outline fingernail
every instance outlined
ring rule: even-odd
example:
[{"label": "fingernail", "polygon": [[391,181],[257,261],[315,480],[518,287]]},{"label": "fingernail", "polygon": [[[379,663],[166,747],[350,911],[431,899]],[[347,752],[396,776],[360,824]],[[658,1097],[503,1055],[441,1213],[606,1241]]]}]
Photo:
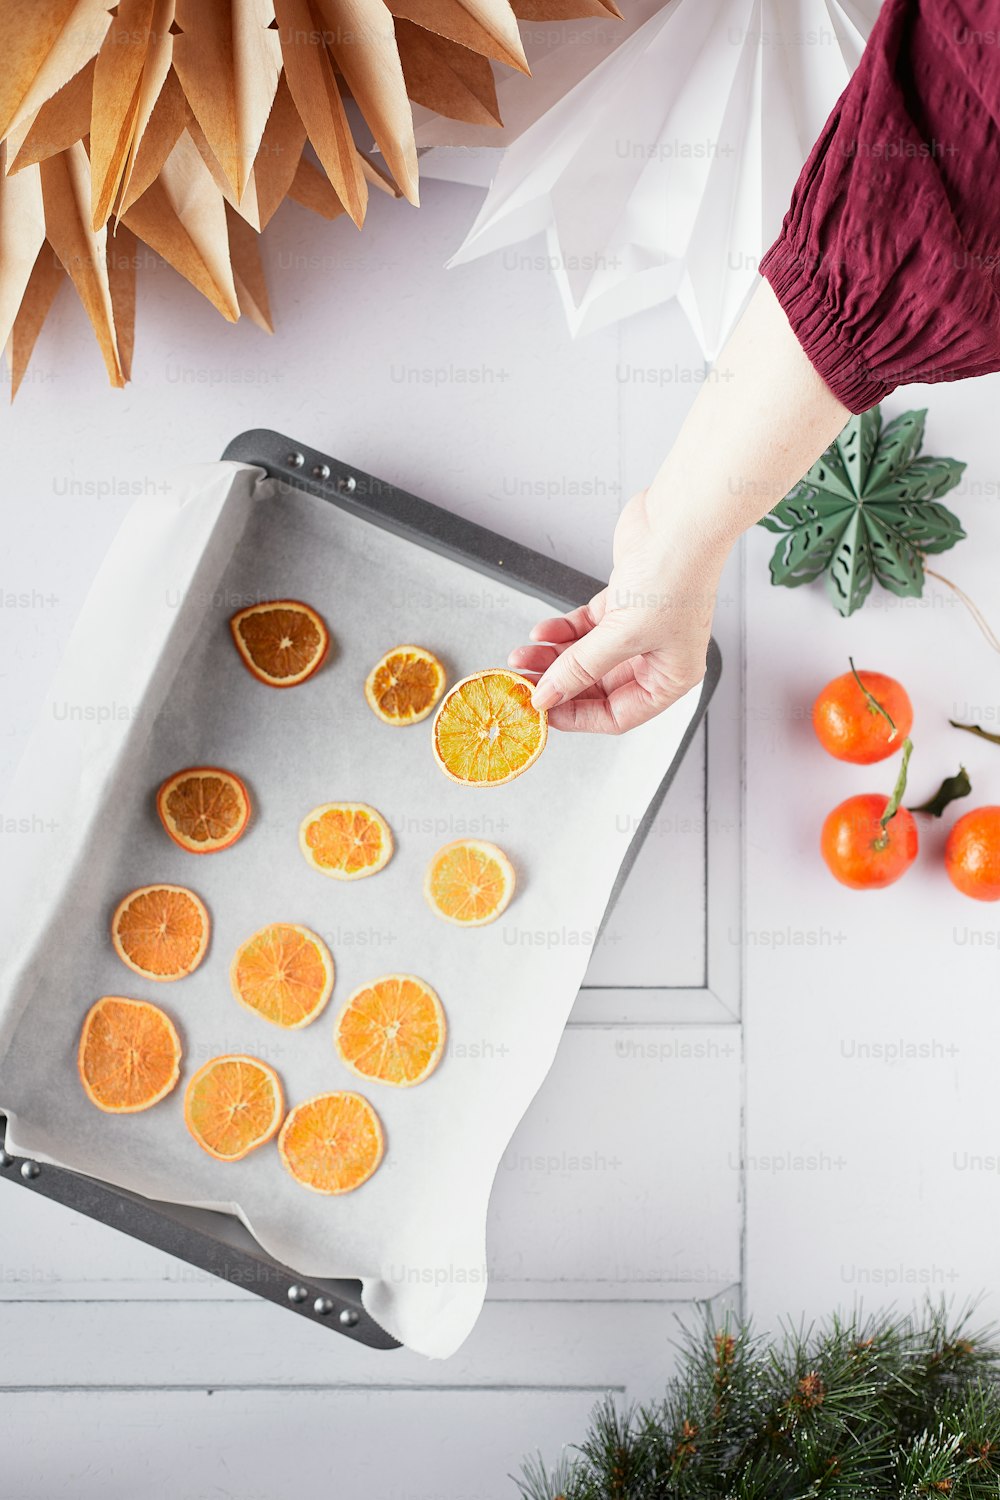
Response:
[{"label": "fingernail", "polygon": [[551,683],[541,682],[536,687],[531,698],[532,705],[536,710],[543,711],[553,708],[562,700],[563,695]]}]

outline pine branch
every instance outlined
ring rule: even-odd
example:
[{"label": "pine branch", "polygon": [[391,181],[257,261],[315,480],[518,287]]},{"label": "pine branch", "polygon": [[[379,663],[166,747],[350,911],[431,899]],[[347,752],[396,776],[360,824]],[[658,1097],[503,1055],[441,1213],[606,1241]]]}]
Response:
[{"label": "pine branch", "polygon": [[972,1306],[953,1317],[946,1306],[927,1305],[920,1316],[832,1317],[822,1328],[785,1328],[775,1340],[762,1338],[747,1324],[705,1322],[680,1334],[678,1370],[659,1403],[620,1410],[610,1395],[595,1409],[586,1439],[549,1474],[540,1461],[527,1463],[518,1484],[524,1500],[899,1500],[948,1495],[949,1500],[1000,1500],[1000,1353],[994,1328],[974,1329]]}]

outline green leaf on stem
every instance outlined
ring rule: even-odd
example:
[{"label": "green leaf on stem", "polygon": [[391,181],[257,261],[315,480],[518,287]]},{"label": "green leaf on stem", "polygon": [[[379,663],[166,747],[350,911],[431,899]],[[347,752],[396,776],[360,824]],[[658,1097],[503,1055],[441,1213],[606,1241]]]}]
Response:
[{"label": "green leaf on stem", "polygon": [[903,755],[896,783],[892,794],[880,819],[883,831],[898,811],[905,793],[908,767],[913,748],[912,742],[908,736],[903,743]]},{"label": "green leaf on stem", "polygon": [[965,724],[949,719],[949,724],[957,729],[964,731],[995,744],[1000,744],[1000,735],[986,731],[978,725],[970,724]]},{"label": "green leaf on stem", "polygon": [[971,782],[964,766],[960,766],[959,772],[955,775],[945,778],[937,792],[923,804],[910,807],[909,812],[924,812],[939,818],[947,806],[953,801],[969,795],[972,790]]}]

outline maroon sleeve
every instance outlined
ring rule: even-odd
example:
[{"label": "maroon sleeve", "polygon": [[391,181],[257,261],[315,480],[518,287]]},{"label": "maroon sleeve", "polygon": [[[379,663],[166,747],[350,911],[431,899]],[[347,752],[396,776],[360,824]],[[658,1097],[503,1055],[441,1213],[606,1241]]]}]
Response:
[{"label": "maroon sleeve", "polygon": [[868,409],[901,384],[952,380],[1000,370],[1000,0],[886,0],[861,61],[803,168],[779,237],[761,261],[761,273],[769,281],[809,359],[842,403],[855,413]]}]

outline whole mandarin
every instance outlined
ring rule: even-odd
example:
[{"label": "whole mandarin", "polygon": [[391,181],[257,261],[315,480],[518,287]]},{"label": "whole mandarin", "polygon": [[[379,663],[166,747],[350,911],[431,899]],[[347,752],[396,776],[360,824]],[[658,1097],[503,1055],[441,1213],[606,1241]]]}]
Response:
[{"label": "whole mandarin", "polygon": [[857,764],[872,764],[897,753],[912,728],[913,710],[908,694],[897,680],[881,673],[861,671],[858,675],[867,690],[889,715],[896,727],[894,735],[884,716],[872,707],[851,671],[829,681],[815,700],[812,716],[815,732],[823,748],[835,758]]},{"label": "whole mandarin", "polygon": [[821,835],[821,852],[827,865],[837,880],[848,887],[859,890],[884,888],[899,879],[914,861],[918,851],[918,835],[915,820],[902,806],[883,828],[880,820],[889,801],[885,794],[862,794],[847,799],[832,810],[825,820]]},{"label": "whole mandarin", "polygon": [[968,811],[955,822],[948,836],[945,849],[945,867],[951,881],[960,892],[977,900],[988,901],[1000,900],[1000,806],[985,806]]}]

